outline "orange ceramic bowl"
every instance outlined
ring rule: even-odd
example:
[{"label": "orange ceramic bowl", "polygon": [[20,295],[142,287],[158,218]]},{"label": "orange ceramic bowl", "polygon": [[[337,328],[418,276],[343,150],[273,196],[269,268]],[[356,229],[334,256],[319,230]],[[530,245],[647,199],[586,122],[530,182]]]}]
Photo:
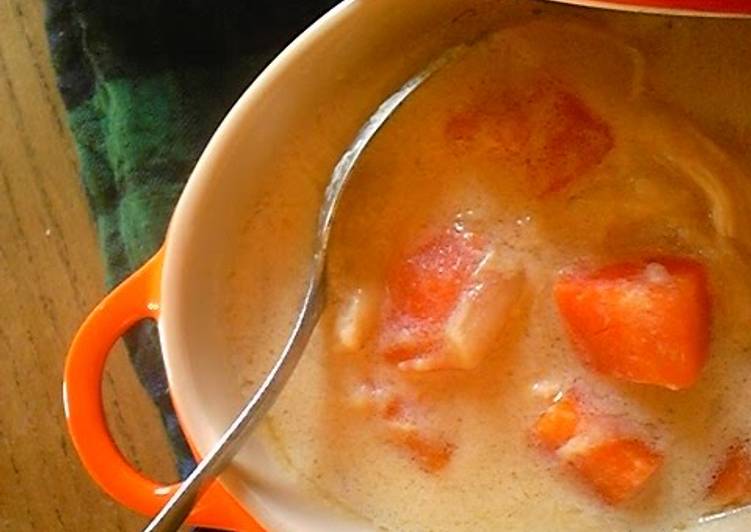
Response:
[{"label": "orange ceramic bowl", "polygon": [[[349,0],[336,7],[292,43],[244,93],[218,129],[198,163],[179,202],[163,249],[92,311],[72,343],[65,368],[64,398],[70,432],[82,462],[95,481],[118,502],[139,512],[152,516],[177,488],[153,482],[132,468],[116,447],[107,430],[102,406],[101,381],[104,365],[111,346],[130,326],[142,319],[154,319],[158,324],[171,393],[182,427],[197,457],[206,452],[232,419],[242,401],[239,386],[224,357],[229,348],[221,333],[219,308],[223,285],[222,259],[233,253],[231,236],[245,215],[240,198],[252,197],[270,185],[274,168],[288,151],[297,151],[298,160],[306,160],[304,171],[327,175],[365,118],[396,87],[445,48],[473,38],[507,20],[530,15],[532,0],[497,1],[473,0]],[[189,517],[192,524],[237,530],[363,530],[369,524],[336,516],[301,494],[258,441],[249,440],[232,465],[208,491]],[[750,0],[617,0],[618,7],[668,10],[681,7],[695,11],[751,12]],[[301,207],[299,214],[308,224],[312,238],[316,211]],[[315,148],[299,143],[301,133],[322,140]],[[289,178],[305,187],[302,176]],[[605,4],[594,0],[570,3]]]}]

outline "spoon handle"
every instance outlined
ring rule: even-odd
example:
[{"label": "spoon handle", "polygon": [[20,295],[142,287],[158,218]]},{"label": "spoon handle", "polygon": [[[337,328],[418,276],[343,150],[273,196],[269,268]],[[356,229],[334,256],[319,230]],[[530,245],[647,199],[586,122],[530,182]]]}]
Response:
[{"label": "spoon handle", "polygon": [[259,388],[218,441],[144,530],[146,532],[164,532],[177,530],[188,515],[210,480],[215,479],[229,463],[245,437],[270,408],[296,366],[312,334],[323,307],[326,255],[329,238],[336,210],[343,191],[357,161],[371,140],[390,116],[412,92],[449,60],[451,54],[447,52],[409,80],[395,93],[382,103],[359,131],[351,145],[334,168],[319,213],[317,237],[308,287],[294,327],[278,360]]},{"label": "spoon handle", "polygon": [[323,308],[324,292],[322,277],[316,275],[309,285],[296,323],[280,356],[269,374],[229,427],[159,512],[145,528],[143,532],[171,532],[177,530],[185,520],[206,487],[228,464],[241,446],[245,437],[265,414],[272,405],[296,366],[312,334]]}]

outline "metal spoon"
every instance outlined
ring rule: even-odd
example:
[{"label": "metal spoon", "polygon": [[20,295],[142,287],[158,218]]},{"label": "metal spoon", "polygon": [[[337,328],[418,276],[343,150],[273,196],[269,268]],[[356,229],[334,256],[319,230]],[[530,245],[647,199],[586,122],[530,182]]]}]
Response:
[{"label": "metal spoon", "polygon": [[292,331],[277,361],[262,383],[218,441],[144,530],[146,532],[176,531],[184,521],[210,481],[214,479],[224,470],[240,447],[245,437],[271,407],[295,368],[310,338],[321,313],[325,296],[325,281],[324,277],[329,237],[335,214],[343,192],[356,163],[368,144],[391,115],[407,97],[446,62],[448,53],[408,81],[395,93],[381,104],[360,130],[333,170],[319,214],[315,249],[306,291]]}]

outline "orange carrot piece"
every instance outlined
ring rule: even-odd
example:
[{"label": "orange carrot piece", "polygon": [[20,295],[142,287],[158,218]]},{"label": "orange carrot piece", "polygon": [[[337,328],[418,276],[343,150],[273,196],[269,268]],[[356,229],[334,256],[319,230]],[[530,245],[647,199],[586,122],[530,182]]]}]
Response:
[{"label": "orange carrot piece", "polygon": [[527,165],[532,188],[538,195],[559,191],[600,163],[615,144],[609,127],[601,118],[594,114],[582,100],[572,93],[552,84],[543,89],[536,109],[538,124],[536,131],[542,134],[542,143],[538,147],[534,135],[531,140],[532,154]]},{"label": "orange carrot piece", "polygon": [[431,436],[418,430],[416,427],[398,427],[391,430],[392,440],[404,448],[424,471],[432,473],[438,472],[448,464],[455,448],[451,443],[437,436]]},{"label": "orange carrot piece", "polygon": [[558,449],[573,437],[580,422],[580,405],[573,393],[567,392],[547,409],[538,419],[533,428],[533,435],[544,447],[550,450]]},{"label": "orange carrot piece", "polygon": [[600,372],[629,381],[658,385],[674,390],[688,388],[696,382],[708,355],[710,319],[710,301],[704,267],[689,259],[664,258],[649,262],[617,264],[593,273],[565,275],[559,278],[554,289],[555,299],[570,336],[584,361]]},{"label": "orange carrot piece", "polygon": [[427,472],[434,473],[442,469],[448,464],[455,449],[454,445],[439,435],[432,433],[425,427],[420,426],[419,417],[403,399],[393,398],[383,405],[381,414],[387,423],[387,430],[389,438],[392,442],[406,450],[422,469]]},{"label": "orange carrot piece", "polygon": [[635,438],[613,438],[575,451],[567,459],[575,469],[594,489],[606,504],[616,505],[634,497],[659,468],[663,460],[662,456],[645,443]]},{"label": "orange carrot piece", "polygon": [[387,360],[398,363],[407,360],[429,357],[440,350],[445,326],[470,278],[483,256],[484,246],[480,238],[473,234],[452,229],[440,233],[400,260],[390,272],[387,278],[387,308],[380,335],[378,350]]},{"label": "orange carrot piece", "polygon": [[740,505],[751,502],[751,459],[745,446],[738,444],[734,444],[727,451],[725,460],[719,468],[708,490],[708,496],[712,502],[720,506]]},{"label": "orange carrot piece", "polygon": [[439,234],[411,253],[396,265],[388,277],[387,284],[391,302],[395,312],[407,315],[411,318],[436,321],[446,318],[456,304],[463,288],[482,257],[482,245],[474,234],[451,229]]},{"label": "orange carrot piece", "polygon": [[449,117],[445,126],[445,135],[450,141],[484,147],[494,156],[518,166],[526,177],[526,185],[533,195],[542,196],[562,189],[597,166],[615,145],[610,126],[580,98],[562,84],[550,79],[541,79],[520,90],[489,91],[472,104]]}]

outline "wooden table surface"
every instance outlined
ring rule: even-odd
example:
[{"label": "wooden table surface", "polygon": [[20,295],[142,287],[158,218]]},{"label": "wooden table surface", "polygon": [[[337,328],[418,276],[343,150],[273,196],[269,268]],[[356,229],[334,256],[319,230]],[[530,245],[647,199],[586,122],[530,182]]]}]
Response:
[{"label": "wooden table surface", "polygon": [[[92,222],[78,177],[78,165],[62,102],[56,90],[43,24],[44,8],[43,0],[0,0],[0,487],[0,531],[111,530],[139,530],[145,520],[113,502],[95,486],[81,466],[66,432],[61,397],[61,378],[66,350],[78,325],[103,294],[103,271]],[[135,465],[159,480],[175,480],[173,462],[155,409],[138,382],[122,348],[116,348],[109,360],[105,380],[106,409],[110,426],[122,449]]]}]

